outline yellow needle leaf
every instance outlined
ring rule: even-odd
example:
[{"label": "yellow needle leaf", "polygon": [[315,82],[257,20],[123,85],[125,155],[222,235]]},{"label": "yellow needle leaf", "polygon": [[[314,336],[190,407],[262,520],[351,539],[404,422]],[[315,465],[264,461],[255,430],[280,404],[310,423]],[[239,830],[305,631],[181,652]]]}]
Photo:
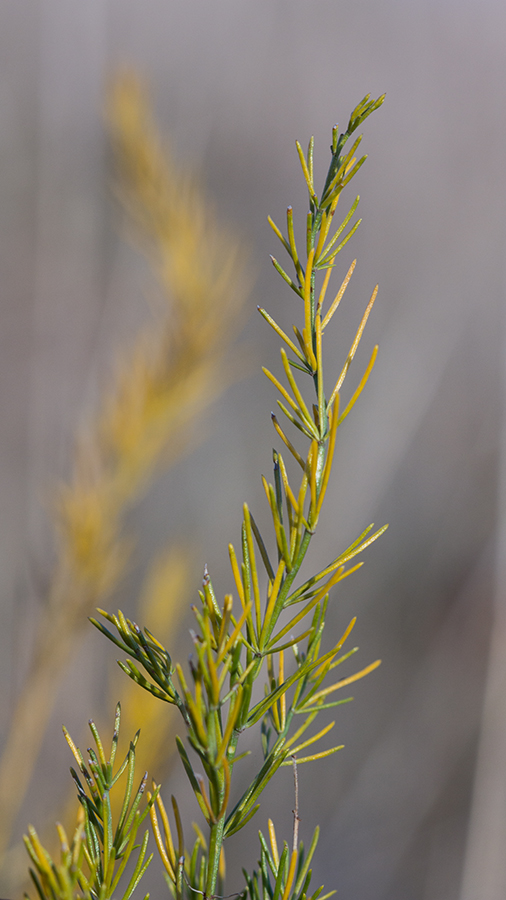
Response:
[{"label": "yellow needle leaf", "polygon": [[359,384],[342,414],[340,416],[337,424],[340,425],[349,413],[353,407],[365,386],[374,365],[378,351],[378,345],[376,345],[373,350],[370,360]]},{"label": "yellow needle leaf", "polygon": [[363,316],[343,369],[337,381],[328,404],[330,407],[336,394],[338,393],[341,387],[357,349],[368,318],[371,311],[378,292],[378,286],[377,284],[370,299]]},{"label": "yellow needle leaf", "polygon": [[[344,748],[344,745],[339,745],[324,751],[305,757],[301,758],[297,758],[297,764],[300,764],[313,761],[329,756],[338,751]],[[286,765],[289,763],[284,763],[281,765]]]},{"label": "yellow needle leaf", "polygon": [[331,693],[356,681],[361,679],[371,672],[378,668],[381,663],[381,660],[377,660],[359,672],[347,677],[328,687],[323,689],[315,694],[311,699],[311,703],[313,704],[319,700],[327,696]]},{"label": "yellow needle leaf", "polygon": [[298,847],[292,852],[288,874],[287,880],[282,900],[288,900],[292,887],[295,875],[296,867],[298,859]]},{"label": "yellow needle leaf", "polygon": [[[325,726],[320,732],[308,739],[291,750],[291,752],[293,755],[297,754],[300,750],[304,749],[319,740],[329,732],[335,725],[334,721]],[[292,741],[288,741],[286,745],[288,747],[292,747]]]},{"label": "yellow needle leaf", "polygon": [[274,413],[272,413],[271,417],[274,426],[277,432],[285,444],[304,471],[306,463],[298,452],[293,446],[289,440],[284,433]]},{"label": "yellow needle leaf", "polygon": [[268,828],[271,846],[272,853],[272,857],[276,867],[279,867],[279,855],[278,851],[276,835],[274,825],[270,818],[268,821]]},{"label": "yellow needle leaf", "polygon": [[[331,306],[325,316],[322,323],[322,332],[325,329],[338,307],[350,280],[356,265],[357,260],[355,259],[352,263]],[[329,269],[327,275],[330,275],[331,269]]]}]

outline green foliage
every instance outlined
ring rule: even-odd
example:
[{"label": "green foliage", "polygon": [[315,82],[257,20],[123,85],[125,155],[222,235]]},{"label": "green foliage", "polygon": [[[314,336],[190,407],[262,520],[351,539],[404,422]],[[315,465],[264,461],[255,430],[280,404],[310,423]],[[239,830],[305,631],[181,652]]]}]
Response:
[{"label": "green foliage", "polygon": [[[93,624],[128,656],[118,664],[142,688],[180,711],[187,739],[177,738],[177,750],[208,830],[208,841],[198,827],[193,847],[186,849],[178,803],[172,800],[177,837],[174,841],[168,816],[156,786],[142,815],[137,810],[142,784],[129,809],[134,741],[122,769],[112,778],[113,749],[107,763],[95,732],[99,754],[92,757],[89,774],[78,751],[72,746],[88,791],[73,772],[86,816],[86,845],[93,874],[89,889],[97,897],[109,897],[120,880],[125,854],[133,849],[133,835],[149,807],[153,830],[168,882],[176,898],[217,897],[223,890],[223,842],[246,825],[257,812],[264,789],[281,766],[305,763],[333,754],[343,746],[321,744],[335,725],[334,721],[317,730],[312,727],[321,712],[353,698],[335,699],[335,693],[377,668],[379,660],[352,674],[333,679],[334,670],[348,660],[358,648],[342,650],[354,626],[354,618],[329,651],[321,648],[331,588],[361,567],[354,559],[386,529],[369,527],[323,569],[296,582],[316,528],[330,477],[337,432],[363,390],[376,358],[377,346],[345,409],[340,409],[340,394],[377,293],[375,288],[336,384],[329,386],[324,382],[323,335],[341,301],[355,267],[353,262],[331,303],[326,302],[329,281],[339,253],[357,229],[359,222],[351,223],[360,199],[356,198],[338,228],[331,230],[340,194],[366,160],[354,158],[362,137],[345,153],[346,142],[365,119],[384,102],[365,99],[354,109],[344,134],[333,129],[330,165],[321,196],[316,195],[313,177],[313,138],[305,155],[298,142],[296,146],[310,198],[304,252],[300,254],[295,241],[292,207],[288,207],[286,237],[270,218],[270,223],[294,266],[291,276],[274,257],[273,266],[301,300],[300,323],[294,326],[292,340],[266,310],[259,311],[282,340],[281,359],[285,384],[268,369],[263,370],[280,395],[277,401],[285,421],[305,437],[305,448],[297,450],[275,414],[271,416],[276,433],[292,458],[287,465],[279,449],[273,451],[273,482],[262,479],[272,520],[274,538],[272,550],[245,503],[239,551],[228,545],[237,601],[228,593],[220,604],[206,569],[198,607],[193,607],[196,623],[188,675],[155,637],[119,612],[116,616],[100,609],[104,621],[92,619]],[[310,863],[317,842],[316,831],[307,857],[298,841],[296,820],[291,854],[286,844],[279,856],[273,826],[269,823],[271,850],[261,833],[260,870],[247,877],[245,892],[254,900],[316,900],[322,889],[309,895]],[[257,725],[263,753],[262,766],[231,808],[230,793],[243,731]],[[124,810],[113,833],[108,795],[121,772],[128,771]],[[139,878],[145,868],[143,840],[135,870]],[[264,695],[259,700],[253,689],[258,678],[265,677]],[[290,482],[290,467],[301,475],[296,489]]]},{"label": "green foliage", "polygon": [[43,900],[73,900],[77,895],[86,900],[92,900],[92,895],[86,887],[82,887],[81,875],[84,863],[85,835],[83,824],[84,815],[80,815],[76,829],[70,844],[62,825],[57,826],[58,835],[60,843],[60,863],[55,863],[42,845],[34,828],[29,825],[28,834],[24,839],[26,847],[35,868],[30,870],[30,874],[38,895]]},{"label": "green foliage", "polygon": [[[134,786],[135,766],[135,749],[139,734],[135,735],[124,760],[114,773],[114,767],[120,727],[120,708],[117,704],[114,730],[108,760],[95,724],[91,720],[89,724],[97,749],[89,748],[88,766],[65,728],[64,733],[77,763],[77,770],[70,768],[82,811],[70,848],[63,827],[58,826],[61,854],[61,864],[55,864],[42,846],[34,829],[30,828],[25,843],[36,869],[29,870],[40,900],[69,900],[77,896],[87,900],[108,900],[114,896],[116,900],[129,900],[151,861],[153,854],[146,858],[149,833],[146,829],[139,846],[135,843],[139,829],[156,798],[155,793],[146,804],[143,799],[147,778],[146,772],[135,792]],[[123,782],[123,794],[118,821],[114,822],[112,803]],[[121,879],[130,860],[135,864],[133,870],[126,879],[126,886],[119,891]]]},{"label": "green foliage", "polygon": [[260,830],[259,834],[261,849],[259,864],[259,870],[255,870],[250,877],[243,869],[247,887],[247,892],[251,900],[285,900],[289,897],[296,900],[326,900],[336,892],[330,892],[322,896],[323,886],[309,894],[309,889],[312,875],[310,864],[318,841],[319,829],[315,830],[309,849],[306,855],[302,841],[298,847],[294,846],[290,854],[288,844],[284,842],[283,851],[279,856],[273,823],[269,819],[270,846]]}]

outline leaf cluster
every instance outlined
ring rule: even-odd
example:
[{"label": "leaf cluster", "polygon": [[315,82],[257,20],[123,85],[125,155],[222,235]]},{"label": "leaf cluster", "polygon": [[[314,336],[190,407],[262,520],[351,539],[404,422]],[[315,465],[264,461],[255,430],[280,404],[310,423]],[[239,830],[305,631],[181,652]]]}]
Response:
[{"label": "leaf cluster", "polygon": [[[114,767],[119,736],[121,711],[119,703],[116,709],[114,730],[108,759],[94,721],[88,723],[97,748],[88,748],[88,764],[64,727],[64,734],[78,766],[71,770],[81,808],[78,824],[70,846],[62,826],[58,826],[61,856],[60,864],[53,862],[49,854],[42,846],[34,829],[30,827],[25,844],[35,867],[30,873],[40,900],[73,900],[76,896],[88,900],[129,900],[151,861],[153,854],[146,857],[149,832],[145,830],[139,845],[137,842],[139,829],[156,799],[157,792],[150,797],[147,803],[143,801],[147,778],[146,772],[136,790],[134,785],[135,769],[135,751],[139,733],[131,740],[128,752],[115,772]],[[123,785],[123,797],[117,822],[113,820],[111,794]],[[133,863],[133,871],[128,873],[125,887],[120,887],[128,862]]]},{"label": "leaf cluster", "polygon": [[310,866],[318,842],[319,828],[315,830],[309,849],[306,854],[302,841],[290,851],[288,844],[284,841],[283,850],[279,854],[275,830],[272,819],[268,823],[270,841],[268,842],[260,830],[259,835],[261,850],[258,870],[254,870],[251,876],[243,870],[250,900],[326,900],[336,892],[332,891],[322,896],[323,886],[309,893],[312,872]]},{"label": "leaf cluster", "polygon": [[[30,875],[40,900],[73,900],[77,895],[84,900],[92,900],[92,895],[80,877],[84,863],[85,833],[83,825],[84,815],[81,811],[74,834],[70,842],[62,825],[57,824],[57,830],[60,846],[60,862],[54,862],[48,852],[41,843],[37,833],[33,826],[28,826],[28,834],[23,838],[34,868],[30,868]],[[24,896],[28,900],[28,894]]]}]

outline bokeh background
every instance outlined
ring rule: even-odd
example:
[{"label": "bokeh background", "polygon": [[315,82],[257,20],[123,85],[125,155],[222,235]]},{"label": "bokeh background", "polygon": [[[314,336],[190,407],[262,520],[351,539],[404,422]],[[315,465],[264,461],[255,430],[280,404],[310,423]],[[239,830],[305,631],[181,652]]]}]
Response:
[{"label": "bokeh background", "polygon": [[[361,664],[382,656],[383,666],[355,689],[356,702],[339,710],[338,735],[347,749],[301,772],[301,819],[306,839],[318,821],[323,831],[314,876],[348,900],[498,900],[506,895],[506,766],[503,617],[505,540],[500,501],[504,407],[505,158],[506,10],[501,0],[185,0],[2,0],[0,7],[0,253],[1,265],[0,384],[0,751],[6,740],[15,703],[29,665],[34,631],[54,562],[54,539],[48,506],[54,485],[69,473],[74,438],[116,356],[149,314],[150,271],[121,234],[121,218],[110,194],[112,162],[103,114],[107,84],[119,67],[131,66],[150,82],[157,120],[170,138],[177,157],[201,173],[219,213],[247,242],[257,275],[244,330],[249,360],[242,377],[215,403],[196,448],[160,477],[128,518],[137,543],[129,573],[110,605],[133,605],[148,559],[158,547],[183,538],[194,562],[189,597],[197,590],[207,561],[219,592],[229,589],[226,544],[237,540],[243,500],[256,512],[264,503],[259,473],[269,474],[273,435],[269,414],[275,395],[259,368],[276,358],[278,341],[255,311],[256,303],[282,315],[295,301],[269,264],[268,254],[279,250],[266,220],[269,213],[281,224],[289,202],[303,219],[307,203],[293,141],[315,135],[319,175],[324,176],[332,124],[342,123],[365,93],[387,93],[386,104],[363,126],[368,161],[356,181],[363,220],[346,260],[358,255],[358,266],[334,334],[336,354],[345,352],[376,281],[381,288],[354,373],[356,379],[376,341],[381,349],[372,380],[340,437],[335,475],[312,559],[322,565],[370,522],[391,523],[387,534],[367,552],[365,568],[343,585],[333,601],[331,631],[339,631],[355,613]],[[38,827],[55,815],[68,794],[68,752],[60,732],[63,720],[83,745],[85,722],[106,713],[103,677],[115,654],[89,627],[62,675],[52,719],[14,831],[14,847],[29,820]],[[240,867],[255,862],[255,831],[274,813],[289,838],[293,795],[291,773],[283,769],[246,836],[229,847],[230,891],[242,886]],[[16,853],[3,868],[2,896],[14,896]],[[177,764],[167,776],[167,792],[186,789]],[[152,897],[166,890],[153,865]]]}]

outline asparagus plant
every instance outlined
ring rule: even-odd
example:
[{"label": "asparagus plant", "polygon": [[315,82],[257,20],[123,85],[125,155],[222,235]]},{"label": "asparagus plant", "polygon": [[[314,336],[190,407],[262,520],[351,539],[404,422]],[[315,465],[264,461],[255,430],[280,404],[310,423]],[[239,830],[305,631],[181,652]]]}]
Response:
[{"label": "asparagus plant", "polygon": [[[105,899],[117,895],[125,857],[133,851],[136,828],[148,811],[165,876],[176,900],[224,897],[223,843],[251,820],[260,806],[260,797],[280,766],[294,766],[296,786],[297,766],[329,756],[342,748],[340,744],[322,748],[321,742],[336,723],[312,727],[320,713],[352,699],[336,699],[336,693],[378,667],[378,660],[351,674],[329,678],[358,648],[344,648],[356,621],[352,619],[329,651],[321,648],[331,589],[362,566],[356,558],[386,530],[370,526],[315,575],[304,571],[304,561],[318,522],[330,478],[338,428],[352,410],[367,381],[376,358],[377,346],[347,404],[341,409],[339,397],[378,291],[375,287],[337,381],[329,386],[324,380],[323,337],[343,297],[356,264],[352,263],[331,303],[327,301],[328,287],[338,254],[354,234],[361,220],[352,222],[360,199],[356,198],[338,228],[332,226],[340,195],[357,173],[367,157],[356,157],[361,135],[348,147],[348,140],[384,99],[371,100],[368,94],[352,112],[345,132],[333,128],[330,163],[321,194],[315,193],[312,137],[306,153],[296,145],[309,196],[304,246],[297,248],[292,207],[288,208],[285,235],[269,217],[269,223],[291,261],[291,273],[273,256],[273,266],[299,299],[299,320],[290,336],[263,307],[258,310],[280,338],[282,377],[263,369],[277,391],[280,415],[270,414],[281,449],[273,450],[273,483],[262,478],[273,527],[272,549],[245,503],[239,548],[228,545],[234,589],[219,602],[206,567],[198,605],[193,607],[196,625],[191,634],[191,654],[187,671],[147,628],[141,628],[120,611],[115,615],[103,610],[93,624],[128,657],[118,665],[142,688],[179,711],[185,738],[176,737],[177,750],[205,824],[204,831],[196,824],[194,843],[186,843],[177,798],[171,797],[175,832],[156,784],[141,812],[139,791],[129,812],[135,742],[118,774],[112,776],[115,740],[109,761],[105,759],[96,731],[97,750],[88,767],[70,740],[80,774],[74,773],[85,822],[70,848],[62,850],[62,865],[69,860],[68,894],[47,887],[41,876],[41,857],[35,847],[36,836],[30,832],[28,844],[36,870],[33,876],[41,899],[79,896]],[[255,900],[320,900],[323,888],[310,892],[311,862],[318,839],[317,828],[307,852],[299,841],[297,801],[291,845],[278,850],[275,826],[268,820],[268,839],[260,832],[259,869],[245,876],[243,895]],[[263,758],[259,769],[248,784],[242,784],[235,764],[244,756],[240,738],[248,728],[256,728]],[[128,788],[116,832],[112,828],[108,796],[122,771],[128,771]],[[138,881],[147,864],[143,839],[135,871]],[[288,430],[293,427],[305,445],[299,450]],[[254,687],[259,678],[265,681],[260,700]],[[133,889],[131,877],[123,898]],[[296,484],[292,471],[300,473]]]}]

